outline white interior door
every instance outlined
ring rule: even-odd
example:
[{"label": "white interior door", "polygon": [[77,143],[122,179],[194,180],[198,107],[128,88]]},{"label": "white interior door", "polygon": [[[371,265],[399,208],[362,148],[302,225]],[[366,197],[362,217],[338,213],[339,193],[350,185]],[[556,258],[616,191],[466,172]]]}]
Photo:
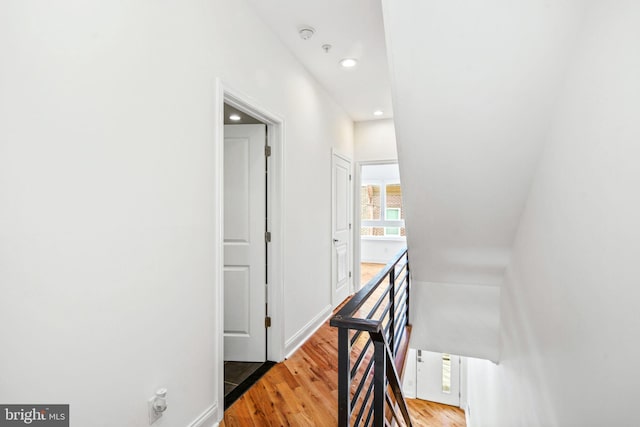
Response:
[{"label": "white interior door", "polygon": [[266,260],[265,233],[266,207],[265,145],[266,126],[259,124],[252,125],[226,125],[224,129],[224,359],[230,361],[249,361],[256,362],[265,361],[266,347],[265,314],[266,282],[265,264]]},{"label": "white interior door", "polygon": [[341,303],[350,293],[352,270],[352,235],[351,231],[352,223],[351,213],[352,209],[351,193],[351,162],[347,159],[334,153],[332,164],[332,252],[332,303],[334,307]]},{"label": "white interior door", "polygon": [[416,392],[417,398],[455,406],[460,406],[460,356],[432,352],[421,350],[417,350],[417,363]]}]

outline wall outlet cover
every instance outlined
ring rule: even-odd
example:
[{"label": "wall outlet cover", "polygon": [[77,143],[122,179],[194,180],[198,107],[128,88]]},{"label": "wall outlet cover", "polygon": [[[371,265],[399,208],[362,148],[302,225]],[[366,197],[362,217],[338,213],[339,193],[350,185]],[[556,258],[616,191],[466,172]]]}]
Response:
[{"label": "wall outlet cover", "polygon": [[154,408],[154,403],[155,397],[148,399],[149,425],[150,423],[150,425],[157,421],[158,419],[162,417],[163,413],[163,412],[156,411]]}]

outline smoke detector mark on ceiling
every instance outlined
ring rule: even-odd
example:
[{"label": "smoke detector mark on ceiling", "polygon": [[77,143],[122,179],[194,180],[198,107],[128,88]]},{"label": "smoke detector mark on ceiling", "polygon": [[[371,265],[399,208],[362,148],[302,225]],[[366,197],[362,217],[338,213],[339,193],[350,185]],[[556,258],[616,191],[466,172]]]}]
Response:
[{"label": "smoke detector mark on ceiling", "polygon": [[314,35],[315,31],[312,27],[308,26],[303,26],[305,27],[301,27],[298,31],[300,36],[303,40],[307,40],[311,38]]}]

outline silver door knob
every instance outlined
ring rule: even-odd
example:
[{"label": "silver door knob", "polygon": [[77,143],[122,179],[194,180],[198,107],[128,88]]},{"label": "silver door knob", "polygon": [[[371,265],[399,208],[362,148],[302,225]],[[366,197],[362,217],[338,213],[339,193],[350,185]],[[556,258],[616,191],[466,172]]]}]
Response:
[{"label": "silver door knob", "polygon": [[339,240],[334,238],[333,241],[335,243],[339,242]]}]

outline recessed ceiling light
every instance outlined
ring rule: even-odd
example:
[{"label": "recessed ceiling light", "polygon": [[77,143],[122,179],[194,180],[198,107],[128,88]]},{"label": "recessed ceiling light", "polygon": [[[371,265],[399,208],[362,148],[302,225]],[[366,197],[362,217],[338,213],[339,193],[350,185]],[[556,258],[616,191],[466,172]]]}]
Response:
[{"label": "recessed ceiling light", "polygon": [[351,68],[356,66],[357,64],[357,60],[353,58],[345,58],[340,61],[340,65],[345,68]]},{"label": "recessed ceiling light", "polygon": [[379,110],[377,110],[373,112],[374,117],[375,116],[379,116],[383,115],[383,111]]},{"label": "recessed ceiling light", "polygon": [[241,118],[240,116],[236,114],[233,114],[229,116],[229,119],[234,121],[238,121],[242,119]]}]

